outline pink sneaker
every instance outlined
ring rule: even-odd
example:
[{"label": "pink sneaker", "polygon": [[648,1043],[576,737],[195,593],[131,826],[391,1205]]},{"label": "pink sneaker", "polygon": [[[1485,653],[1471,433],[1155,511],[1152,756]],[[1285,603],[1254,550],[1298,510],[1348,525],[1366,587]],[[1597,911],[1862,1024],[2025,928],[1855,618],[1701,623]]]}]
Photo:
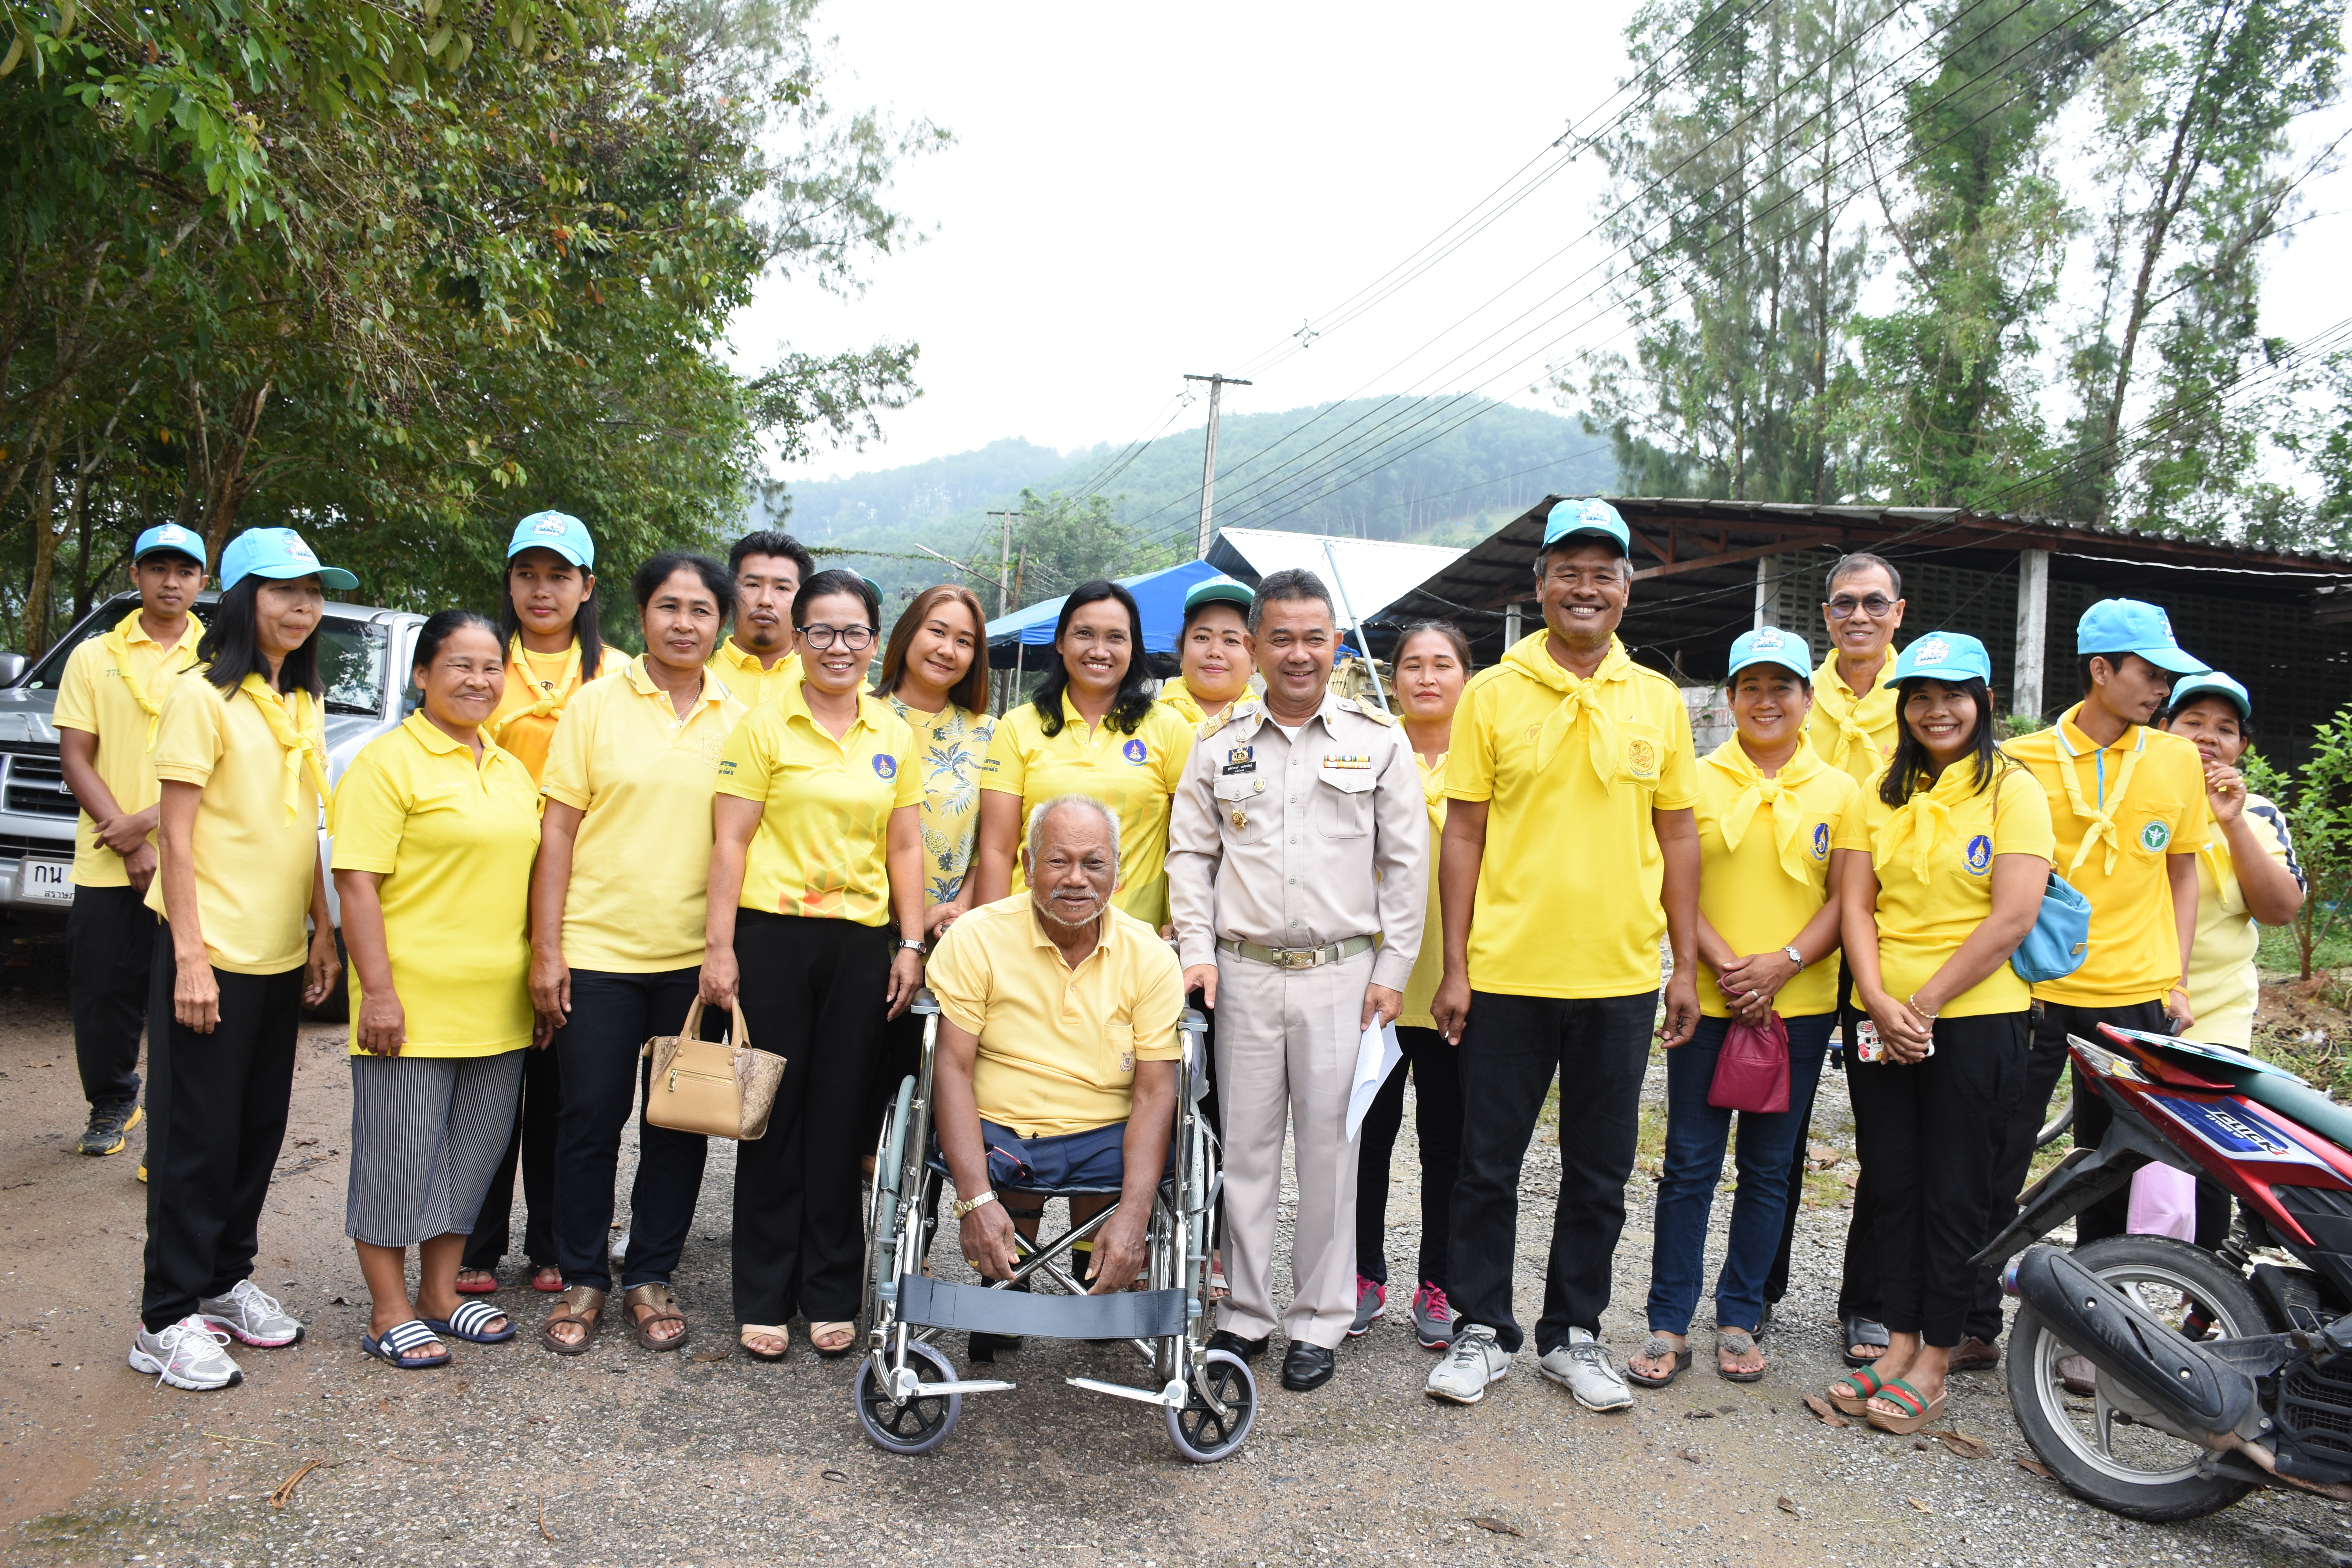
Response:
[{"label": "pink sneaker", "polygon": [[1423,1281],[1412,1297],[1412,1309],[1418,1342],[1425,1350],[1443,1351],[1450,1348],[1454,1331],[1454,1315],[1444,1289],[1428,1281]]},{"label": "pink sneaker", "polygon": [[1354,1320],[1347,1333],[1349,1337],[1360,1337],[1367,1332],[1371,1323],[1384,1314],[1387,1291],[1385,1286],[1360,1275],[1357,1279],[1357,1303]]}]

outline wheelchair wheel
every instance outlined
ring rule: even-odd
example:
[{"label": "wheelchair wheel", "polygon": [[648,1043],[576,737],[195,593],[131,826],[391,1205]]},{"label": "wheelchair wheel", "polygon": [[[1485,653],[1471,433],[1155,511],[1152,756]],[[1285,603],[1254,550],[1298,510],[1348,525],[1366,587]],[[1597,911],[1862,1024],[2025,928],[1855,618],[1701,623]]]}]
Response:
[{"label": "wheelchair wheel", "polygon": [[[877,1380],[870,1356],[862,1364],[856,1386],[856,1415],[869,1439],[885,1451],[905,1455],[925,1454],[945,1441],[961,1417],[961,1395],[917,1396],[899,1406]],[[913,1341],[907,1345],[908,1364],[923,1384],[956,1381],[957,1373],[944,1355],[927,1343]]]},{"label": "wheelchair wheel", "polygon": [[1221,1417],[1202,1397],[1198,1389],[1188,1386],[1189,1401],[1182,1410],[1170,1409],[1165,1415],[1171,1441],[1183,1458],[1196,1463],[1213,1463],[1231,1455],[1242,1446],[1253,1426],[1256,1410],[1255,1379],[1246,1365],[1230,1352],[1213,1351],[1207,1354],[1204,1377],[1219,1401],[1227,1406],[1228,1414]]}]

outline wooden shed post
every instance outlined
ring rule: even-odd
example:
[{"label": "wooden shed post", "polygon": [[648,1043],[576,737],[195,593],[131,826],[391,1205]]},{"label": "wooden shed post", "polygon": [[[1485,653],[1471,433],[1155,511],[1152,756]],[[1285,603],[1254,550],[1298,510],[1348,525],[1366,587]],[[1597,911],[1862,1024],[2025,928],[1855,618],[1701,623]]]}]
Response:
[{"label": "wooden shed post", "polygon": [[2042,710],[2044,679],[2050,551],[2027,548],[2020,552],[2017,626],[2011,711],[2038,718]]}]

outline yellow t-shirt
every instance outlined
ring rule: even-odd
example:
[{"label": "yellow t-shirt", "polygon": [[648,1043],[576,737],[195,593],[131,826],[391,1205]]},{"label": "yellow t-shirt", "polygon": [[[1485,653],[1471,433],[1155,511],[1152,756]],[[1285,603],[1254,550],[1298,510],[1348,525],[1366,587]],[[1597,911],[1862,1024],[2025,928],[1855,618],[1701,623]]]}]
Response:
[{"label": "yellow t-shirt", "polygon": [[1399,1026],[1435,1028],[1430,1007],[1443,973],[1443,940],[1438,871],[1445,809],[1444,782],[1447,758],[1442,755],[1434,767],[1415,752],[1429,820],[1425,912],[1422,943],[1403,990]]},{"label": "yellow t-shirt", "polygon": [[[286,752],[257,704],[264,700],[240,688],[223,693],[196,668],[173,679],[163,702],[152,761],[159,781],[194,784],[203,789],[191,843],[200,924],[213,967],[229,973],[273,976],[302,966],[309,950],[307,919],[319,863],[320,798],[308,768],[298,770],[296,809],[288,812]],[[282,700],[297,729],[323,745],[322,712],[306,690]],[[163,874],[151,882],[144,903],[159,915],[165,914]]]},{"label": "yellow t-shirt", "polygon": [[[1189,722],[1196,726],[1211,717],[1199,700],[1191,690],[1184,678],[1180,675],[1164,682],[1154,701],[1172,708]],[[1248,698],[1256,687],[1253,681],[1237,701]],[[1230,712],[1233,705],[1229,703],[1225,711]]]},{"label": "yellow t-shirt", "polygon": [[[528,889],[540,837],[540,795],[524,765],[492,743],[486,743],[478,768],[469,749],[442,731],[421,711],[362,749],[336,787],[330,813],[335,869],[381,873],[379,893],[394,981],[405,1017],[404,1057],[482,1058],[525,1047],[531,1042],[533,1010],[529,992]],[[362,987],[355,967],[350,976],[353,1019],[358,1016]]]},{"label": "yellow t-shirt", "polygon": [[[2194,1019],[2187,1037],[2249,1049],[2260,984],[2255,961],[2260,929],[2248,912],[2227,838],[2209,813],[2207,847],[2199,854],[2199,911],[2187,982]],[[2288,867],[2300,885],[2305,882],[2284,816],[2271,800],[2249,793],[2244,804],[2245,818],[2271,858]]]},{"label": "yellow t-shirt", "polygon": [[1899,734],[1898,693],[1895,683],[1895,650],[1890,644],[1874,688],[1858,699],[1840,675],[1834,648],[1814,673],[1811,685],[1812,705],[1807,720],[1807,733],[1816,752],[1830,766],[1844,772],[1858,782],[1870,778],[1891,760]]},{"label": "yellow t-shirt", "polygon": [[[1972,765],[1948,767],[1934,788],[1916,794],[1904,808],[1886,806],[1875,777],[1862,786],[1873,866],[1880,885],[1876,913],[1883,987],[1895,1000],[1906,1000],[1928,981],[1990,911],[1993,861],[1999,855],[2020,854],[2048,859],[2055,848],[2047,800],[2020,768],[1977,792]],[[2032,998],[2026,984],[2005,961],[1986,979],[1940,1007],[1939,1016],[1955,1017],[2024,1011]]]},{"label": "yellow t-shirt", "polygon": [[747,713],[786,691],[797,689],[803,679],[803,662],[799,653],[787,653],[770,668],[762,668],[758,657],[740,648],[730,637],[722,638],[707,668],[716,674],[733,695],[744,703]]},{"label": "yellow t-shirt", "polygon": [[[500,702],[483,730],[484,735],[523,763],[536,783],[544,779],[554,732],[572,698],[588,684],[575,662],[583,652],[577,641],[562,655],[538,655],[523,649],[519,637],[509,643],[505,668],[505,687]],[[622,654],[606,645],[595,680],[610,676],[622,666]]]},{"label": "yellow t-shirt", "polygon": [[[2088,956],[2074,973],[2033,987],[2036,998],[2087,1007],[2157,1001],[2182,977],[2166,857],[2202,850],[2209,819],[2200,756],[2192,742],[2164,731],[2133,724],[2112,747],[2101,749],[2076,726],[2079,703],[2050,729],[2006,742],[2004,752],[2030,770],[2046,796],[2056,838],[2055,870],[2087,899],[2093,910]],[[2093,835],[2103,805],[2113,827],[2113,842]]]},{"label": "yellow t-shirt", "polygon": [[887,821],[894,809],[921,804],[924,783],[911,728],[883,701],[860,692],[857,718],[838,740],[815,721],[807,706],[803,686],[796,685],[758,708],[729,734],[719,766],[718,793],[762,803],[761,821],[751,845],[739,905],[743,908],[797,916],[842,919],[874,927],[891,919],[890,882],[887,858]]},{"label": "yellow t-shirt", "polygon": [[[1736,734],[1705,758],[1696,770],[1698,799],[1696,814],[1702,856],[1700,912],[1738,954],[1766,952],[1788,946],[1832,896],[1827,882],[1830,854],[1838,849],[1867,851],[1871,846],[1860,786],[1843,771],[1830,767],[1802,743],[1773,780],[1763,780]],[[1774,1008],[1785,1018],[1827,1014],[1836,1007],[1837,964],[1826,958],[1809,965],[1777,994]],[[1701,967],[1697,990],[1703,1014],[1711,1016],[1731,1016],[1713,973]]]},{"label": "yellow t-shirt", "polygon": [[[1116,815],[1119,828],[1119,880],[1114,904],[1157,930],[1169,923],[1165,868],[1171,803],[1194,740],[1194,728],[1174,707],[1156,701],[1145,713],[1133,734],[1121,734],[1108,722],[1089,727],[1064,695],[1060,731],[1048,738],[1034,702],[1021,703],[998,720],[982,779],[982,790],[1020,797],[1024,843],[1027,816],[1035,806],[1065,795],[1082,795],[1101,802]],[[1016,843],[1011,890],[1019,893],[1027,887]]]},{"label": "yellow t-shirt", "polygon": [[1130,1113],[1135,1062],[1180,1059],[1177,1026],[1184,1004],[1177,958],[1154,929],[1114,908],[1105,912],[1098,945],[1073,970],[1038,924],[1029,895],[1022,893],[975,909],[950,926],[927,966],[926,982],[948,1020],[979,1037],[973,1088],[981,1117],[1025,1139],[1055,1136],[1124,1122]]},{"label": "yellow t-shirt", "polygon": [[[123,813],[135,813],[154,805],[160,795],[151,748],[151,731],[157,721],[165,690],[175,675],[194,663],[204,628],[191,615],[175,644],[167,650],[143,631],[135,608],[105,637],[89,638],[72,651],[61,677],[52,721],[57,728],[83,731],[99,737],[93,765]],[[93,820],[85,810],[79,815],[71,880],[79,887],[128,887],[124,859],[98,838]]]},{"label": "yellow t-shirt", "polygon": [[1447,798],[1490,803],[1469,943],[1469,981],[1475,991],[1579,999],[1639,994],[1660,987],[1663,863],[1651,813],[1692,808],[1697,797],[1688,714],[1680,692],[1667,678],[1633,663],[1615,638],[1592,680],[1580,680],[1550,658],[1541,629],[1507,649],[1501,662],[1474,677],[1456,712],[1447,762]]},{"label": "yellow t-shirt", "polygon": [[646,974],[697,967],[702,962],[707,879],[713,838],[711,805],[722,746],[745,710],[716,679],[706,676],[699,700],[681,722],[669,696],[651,681],[641,655],[621,667],[615,679],[593,681],[572,700],[556,731],[541,790],[547,797],[583,811],[565,902],[562,950],[569,966],[593,971]]}]

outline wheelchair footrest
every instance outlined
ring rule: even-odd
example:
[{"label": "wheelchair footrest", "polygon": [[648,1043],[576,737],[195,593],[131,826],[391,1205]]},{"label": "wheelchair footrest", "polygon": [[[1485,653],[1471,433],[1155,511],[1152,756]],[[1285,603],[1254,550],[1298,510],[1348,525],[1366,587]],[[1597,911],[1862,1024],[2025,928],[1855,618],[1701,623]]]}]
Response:
[{"label": "wheelchair footrest", "polygon": [[898,1280],[898,1317],[904,1322],[917,1326],[1055,1339],[1160,1339],[1180,1334],[1185,1323],[1186,1293],[1180,1289],[1077,1296],[1005,1290],[944,1281],[910,1273]]}]

